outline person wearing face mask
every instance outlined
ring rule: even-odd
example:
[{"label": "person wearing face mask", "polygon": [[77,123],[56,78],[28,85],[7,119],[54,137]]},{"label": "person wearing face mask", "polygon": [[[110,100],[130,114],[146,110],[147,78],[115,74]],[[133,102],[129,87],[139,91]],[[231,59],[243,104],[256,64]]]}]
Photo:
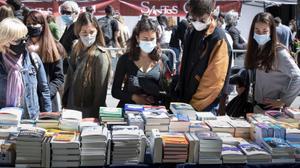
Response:
[{"label": "person wearing face mask", "polygon": [[158,40],[159,35],[159,31],[158,27],[157,22],[151,19],[146,18],[139,21],[135,27],[132,35],[130,39],[129,47],[127,52],[119,58],[117,65],[114,79],[112,87],[112,96],[115,98],[120,100],[118,107],[124,107],[124,104],[129,103],[133,104],[150,105],[155,105],[164,104],[163,100],[164,102],[162,91],[164,90],[162,84],[163,79],[163,75],[165,71],[164,67],[166,67],[166,56],[162,56]]},{"label": "person wearing face mask", "polygon": [[232,10],[233,11],[230,11],[225,14],[225,18],[226,28],[225,28],[232,38],[233,42],[233,49],[243,50],[246,49],[247,45],[246,41],[242,37],[240,32],[237,28],[238,20],[239,18],[238,13]]},{"label": "person wearing face mask", "polygon": [[63,59],[66,55],[66,52],[63,46],[57,41],[55,41],[53,37],[46,19],[40,12],[36,11],[32,11],[26,16],[25,20],[28,30],[28,35],[29,39],[28,40],[27,47],[30,52],[34,52],[38,54],[43,62],[49,84],[51,100],[52,100],[52,111],[61,111],[61,101],[60,96],[58,92],[62,86],[64,82],[63,65]]},{"label": "person wearing face mask", "polygon": [[78,42],[74,45],[70,59],[70,64],[67,75],[65,86],[63,99],[63,103],[64,107],[71,109],[82,111],[83,117],[92,117],[99,118],[99,106],[106,106],[106,98],[111,65],[109,56],[103,48],[105,45],[104,37],[101,28],[98,23],[96,18],[89,12],[85,12],[80,14],[76,22],[74,27],[75,35],[79,37]]},{"label": "person wearing face mask", "polygon": [[0,24],[0,87],[0,108],[7,107],[21,107],[24,111],[22,118],[25,119],[37,119],[39,115],[40,111],[45,112],[51,112],[52,110],[50,96],[50,92],[44,68],[42,62],[37,54],[26,50],[26,36],[28,32],[26,26],[19,20],[15,18],[6,18]]},{"label": "person wearing face mask", "polygon": [[259,13],[253,19],[249,35],[249,39],[247,52],[245,60],[245,67],[252,70],[253,82],[255,84],[252,90],[254,90],[254,104],[258,104],[254,107],[254,112],[270,109],[278,109],[284,106],[290,106],[300,92],[300,70],[286,48],[278,42],[276,32],[276,27],[273,16],[269,13]]},{"label": "person wearing face mask", "polygon": [[181,67],[179,81],[176,88],[177,94],[174,101],[179,101],[189,103],[198,111],[213,111],[218,104],[219,104],[220,98],[223,93],[224,84],[226,79],[230,63],[229,50],[226,40],[226,36],[223,30],[217,27],[217,23],[212,16],[216,2],[209,0],[189,0],[189,12],[193,28],[187,30],[186,38],[184,43],[184,47]]},{"label": "person wearing face mask", "polygon": [[64,69],[64,73],[66,73],[68,68],[69,62],[68,64],[69,57],[71,53],[73,44],[79,38],[75,35],[74,30],[74,23],[77,19],[78,16],[80,12],[80,9],[78,5],[75,1],[65,1],[60,7],[60,12],[62,21],[64,22],[66,26],[65,31],[64,31],[62,36],[59,41],[62,44],[66,51],[68,56],[65,60],[64,58],[64,66],[63,64]]}]

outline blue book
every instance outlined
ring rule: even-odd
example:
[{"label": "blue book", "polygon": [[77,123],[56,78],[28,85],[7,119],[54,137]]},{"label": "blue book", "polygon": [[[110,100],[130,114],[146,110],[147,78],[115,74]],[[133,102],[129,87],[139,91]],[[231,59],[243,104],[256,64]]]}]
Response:
[{"label": "blue book", "polygon": [[125,104],[124,110],[127,111],[142,112],[144,111],[144,106],[143,105],[131,104]]},{"label": "blue book", "polygon": [[180,121],[184,121],[189,122],[190,121],[188,116],[183,114],[177,113],[176,116],[179,122]]}]

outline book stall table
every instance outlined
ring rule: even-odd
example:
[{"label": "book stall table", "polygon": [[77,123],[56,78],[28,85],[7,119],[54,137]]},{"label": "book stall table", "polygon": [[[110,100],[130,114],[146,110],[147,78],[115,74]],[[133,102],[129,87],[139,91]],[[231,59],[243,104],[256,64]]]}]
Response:
[{"label": "book stall table", "polygon": [[170,112],[163,106],[125,105],[124,109],[119,108],[99,107],[99,118],[82,118],[82,112],[68,109],[64,109],[60,112],[54,112],[40,113],[37,120],[21,120],[22,110],[15,108],[6,108],[0,109],[0,167],[75,167],[152,168],[233,168],[300,168],[300,109],[287,108],[283,111],[267,111],[263,114],[247,114],[246,118],[234,118],[227,116],[216,116],[210,112],[196,112],[190,105],[182,103],[171,103]]}]

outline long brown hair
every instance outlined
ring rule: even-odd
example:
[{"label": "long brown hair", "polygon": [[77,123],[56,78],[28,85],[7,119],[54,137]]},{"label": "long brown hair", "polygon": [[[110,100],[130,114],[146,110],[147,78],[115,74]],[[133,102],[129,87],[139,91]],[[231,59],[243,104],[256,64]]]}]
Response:
[{"label": "long brown hair", "polygon": [[38,53],[44,63],[52,63],[57,61],[62,58],[66,55],[65,49],[59,46],[61,45],[57,43],[59,42],[56,42],[51,32],[47,21],[43,14],[37,11],[31,11],[27,16],[24,21],[25,21],[25,24],[30,21],[35,24],[41,24],[43,29],[43,31],[39,41],[39,45],[40,45]]},{"label": "long brown hair", "polygon": [[[274,68],[277,58],[276,50],[279,45],[277,44],[277,40],[276,27],[273,16],[269,13],[264,12],[256,15],[253,20],[252,23],[249,35],[247,52],[245,60],[245,67],[249,69],[259,68],[262,69],[267,72],[274,69]],[[255,23],[260,23],[258,22],[268,24],[270,29],[270,34],[271,40],[266,43],[262,51],[261,49],[260,51],[258,43],[254,40],[253,36],[254,36]]]},{"label": "long brown hair", "polygon": [[[94,58],[96,54],[97,48],[98,46],[103,47],[105,46],[105,43],[102,30],[101,30],[100,26],[97,21],[97,20],[92,14],[88,12],[85,12],[80,14],[74,26],[74,32],[77,37],[80,37],[80,35],[79,36],[82,27],[89,24],[92,24],[97,30],[96,40],[94,44],[90,47],[86,51],[88,59],[87,63],[85,66],[85,75],[86,77],[84,83],[85,87],[88,81],[89,83],[91,80],[92,69],[92,65]],[[85,49],[84,45],[80,39],[81,38],[79,38],[78,42],[74,45],[72,54],[76,57],[80,56],[81,52]]]},{"label": "long brown hair", "polygon": [[154,49],[149,55],[149,56],[152,60],[157,61],[159,60],[161,55],[161,51],[159,43],[159,33],[158,24],[157,22],[153,20],[148,18],[143,18],[145,19],[141,19],[137,24],[134,29],[131,37],[129,42],[129,46],[127,49],[128,56],[133,60],[135,61],[139,60],[139,58],[141,50],[139,47],[138,43],[137,38],[141,32],[153,31],[156,32],[157,45]]},{"label": "long brown hair", "polygon": [[10,17],[14,17],[14,13],[12,8],[8,5],[2,5],[0,8],[0,21],[1,21],[6,18]]}]

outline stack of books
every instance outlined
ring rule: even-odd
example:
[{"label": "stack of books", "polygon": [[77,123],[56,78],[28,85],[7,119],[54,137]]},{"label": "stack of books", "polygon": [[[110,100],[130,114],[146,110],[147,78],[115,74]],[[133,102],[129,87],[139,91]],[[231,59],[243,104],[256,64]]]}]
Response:
[{"label": "stack of books", "polygon": [[182,133],[165,133],[161,135],[163,146],[163,157],[162,162],[165,163],[183,163],[187,161],[188,155],[188,142],[184,134]]},{"label": "stack of books", "polygon": [[291,128],[287,128],[286,131],[286,140],[292,142],[299,142],[300,144],[300,131],[299,129]]},{"label": "stack of books", "polygon": [[20,130],[20,127],[12,126],[0,126],[0,138],[2,139],[6,139],[10,137],[11,136],[17,136]]},{"label": "stack of books", "polygon": [[247,162],[247,158],[238,147],[233,145],[223,144],[222,147],[222,152],[221,154],[223,163],[228,164],[228,163],[233,164],[242,164]]},{"label": "stack of books", "polygon": [[287,143],[284,139],[276,138],[268,137],[270,138],[263,138],[263,140],[262,147],[268,152],[272,155],[272,162],[275,163],[294,163],[295,161],[294,152],[295,154],[295,149]]},{"label": "stack of books", "polygon": [[144,125],[144,121],[142,117],[141,113],[127,113],[126,116],[127,114],[128,125],[133,126],[137,126],[140,128],[138,129],[144,130],[145,126]]},{"label": "stack of books", "polygon": [[68,131],[62,131],[54,135],[51,141],[52,157],[52,167],[79,167],[80,165],[80,146],[79,137],[77,133],[76,132]]},{"label": "stack of books", "polygon": [[80,127],[80,131],[81,133],[84,127],[89,127],[98,126],[100,125],[99,120],[98,118],[83,118],[80,122],[79,129]]},{"label": "stack of books", "polygon": [[189,145],[188,152],[188,158],[187,162],[190,163],[198,163],[199,161],[199,139],[196,135],[195,133],[190,133],[186,132],[185,135],[185,136],[187,140]]},{"label": "stack of books", "polygon": [[234,137],[229,133],[216,133],[220,138],[222,140],[223,144],[225,144],[237,146],[239,143],[239,139]]},{"label": "stack of books", "polygon": [[298,129],[300,128],[300,124],[299,120],[292,118],[284,113],[284,112],[272,110],[273,111],[266,111],[265,114],[271,118],[273,123],[278,124],[284,127],[293,128],[298,128]]},{"label": "stack of books", "polygon": [[216,133],[209,131],[207,132],[197,132],[195,133],[196,135],[199,140],[199,163],[202,164],[222,164],[221,158],[222,146],[222,140],[218,137]]},{"label": "stack of books", "polygon": [[250,131],[251,125],[246,120],[242,119],[234,119],[236,120],[231,120],[227,121],[233,128],[234,126],[234,137],[240,137],[246,139],[250,139]]},{"label": "stack of books", "polygon": [[188,116],[190,120],[196,120],[196,112],[198,112],[194,110],[194,109],[190,104],[178,102],[171,102],[170,106],[170,110],[175,114],[183,114]]},{"label": "stack of books", "polygon": [[300,162],[300,142],[291,142],[287,141],[287,142],[290,146],[294,148],[295,152],[295,155],[294,153],[295,160],[297,163]]},{"label": "stack of books", "polygon": [[257,144],[246,142],[248,141],[241,141],[238,146],[245,155],[246,155],[247,159],[247,163],[254,164],[259,164],[268,163],[272,162],[272,158],[270,154],[264,150],[259,146]]},{"label": "stack of books", "polygon": [[36,122],[36,126],[39,127],[47,129],[58,129],[59,127],[59,123],[60,113],[58,112],[41,112],[39,115],[39,117],[37,121]]},{"label": "stack of books", "polygon": [[109,132],[106,127],[98,126],[94,126],[90,127],[84,127],[81,133],[81,166],[103,166],[105,165],[106,157],[107,146],[109,137]]},{"label": "stack of books", "polygon": [[215,120],[218,118],[211,112],[196,112],[196,116],[197,120],[203,121],[206,120]]},{"label": "stack of books", "polygon": [[210,129],[204,121],[199,121],[195,120],[197,121],[190,121],[189,131],[192,132],[206,131],[210,131]]},{"label": "stack of books", "polygon": [[187,132],[189,131],[190,121],[187,115],[182,114],[178,113],[176,114],[172,114],[170,115],[170,119],[169,132]]},{"label": "stack of books", "polygon": [[125,104],[124,108],[125,114],[126,115],[130,113],[136,114],[140,114],[144,111],[144,107],[143,105],[133,104]]},{"label": "stack of books", "polygon": [[1,118],[0,122],[0,126],[12,126],[17,127],[20,123],[23,112],[23,109],[15,107],[7,107],[0,109],[0,118]]},{"label": "stack of books", "polygon": [[105,107],[100,107],[99,111],[100,121],[103,123],[108,123],[112,122],[110,123],[117,122],[124,122],[124,119],[122,114],[122,110],[121,108]]},{"label": "stack of books", "polygon": [[21,128],[20,132],[17,138],[16,145],[16,166],[19,167],[41,167],[42,165],[42,141],[43,141],[46,130],[42,128],[34,127],[26,127]]},{"label": "stack of books", "polygon": [[299,121],[300,117],[300,109],[296,108],[288,107],[289,108],[285,108],[284,111],[286,114],[295,119],[298,119]]},{"label": "stack of books", "polygon": [[255,127],[255,142],[260,145],[261,144],[263,143],[263,139],[266,138],[270,137],[274,137],[282,139],[285,139],[285,132],[286,132],[285,128],[275,124],[271,123],[257,123]]},{"label": "stack of books", "polygon": [[142,141],[144,134],[142,130],[141,130],[136,126],[113,126],[112,129],[112,149],[111,164],[138,164],[139,162],[143,162],[144,158],[145,150],[145,144],[143,139]]},{"label": "stack of books", "polygon": [[0,166],[6,165],[7,166],[11,166],[11,167],[15,166],[15,162],[16,156],[15,147],[16,141],[12,138],[11,137],[8,139],[0,139]]},{"label": "stack of books", "polygon": [[61,130],[72,131],[79,131],[79,128],[80,122],[82,119],[82,112],[74,110],[67,109],[63,109],[62,111],[61,118],[59,123],[59,127]]},{"label": "stack of books", "polygon": [[219,120],[207,120],[205,121],[209,127],[210,127],[213,132],[218,132],[229,133],[233,135],[234,135],[234,127],[231,126],[227,121],[221,120],[217,119]]},{"label": "stack of books", "polygon": [[168,132],[169,128],[170,120],[166,109],[162,106],[146,106],[145,105],[144,110],[142,113],[143,118],[145,122],[145,132],[148,137],[151,133],[152,129],[157,129],[161,132]]}]

